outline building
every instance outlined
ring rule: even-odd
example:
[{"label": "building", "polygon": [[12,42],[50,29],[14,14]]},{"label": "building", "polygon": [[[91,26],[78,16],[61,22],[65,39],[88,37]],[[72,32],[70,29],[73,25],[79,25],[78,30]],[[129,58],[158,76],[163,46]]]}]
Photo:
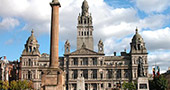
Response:
[{"label": "building", "polygon": [[[102,41],[103,40],[99,40],[98,45],[98,52],[94,51],[93,36],[93,22],[92,17],[88,10],[89,10],[88,1],[84,0],[81,9],[82,7],[82,12],[80,13],[78,17],[77,34],[77,50],[70,52],[70,46],[71,46],[68,40],[65,43],[65,50],[64,57],[60,57],[59,61],[60,63],[60,67],[66,74],[65,81],[66,79],[66,90],[76,90],[77,88],[77,78],[80,77],[84,77],[85,85],[85,90],[109,90],[115,88],[121,88],[121,84],[125,81],[126,82],[131,81],[135,82],[137,80],[138,76],[138,63],[139,59],[142,59],[143,63],[143,68],[144,74],[147,78],[148,76],[148,70],[147,49],[146,49],[144,40],[138,32],[138,29],[136,29],[136,32],[132,39],[130,43],[130,52],[125,52],[127,51],[121,52],[121,56],[116,56],[116,52],[113,56],[105,56],[104,51],[104,45]],[[26,42],[25,47],[22,53],[21,58],[21,79],[24,80],[24,79],[33,81],[34,87],[34,89],[39,90],[41,87],[41,79],[42,71],[47,70],[50,65],[50,59],[49,55],[44,53],[40,54],[39,50],[39,46],[38,42],[35,37],[32,29],[31,35]]]},{"label": "building", "polygon": [[130,44],[130,51],[128,54],[125,50],[123,53],[122,51],[120,56],[116,56],[116,52],[114,56],[105,56],[104,51],[104,45],[102,41],[103,40],[99,40],[98,45],[98,50],[97,52],[93,50],[93,26],[92,17],[88,10],[89,9],[88,2],[85,0],[84,1],[81,8],[82,8],[82,12],[80,13],[78,17],[77,34],[77,50],[72,52],[70,52],[70,44],[68,40],[65,43],[64,65],[64,69],[67,74],[66,79],[67,90],[76,90],[77,85],[76,84],[77,78],[80,77],[84,77],[85,79],[85,90],[105,90],[120,87],[122,82],[127,81],[125,82],[132,81],[136,81],[138,77],[138,59],[142,59],[144,66],[144,75],[148,77],[148,70],[147,51],[145,47],[145,43],[143,39],[139,33],[138,34],[138,29],[136,29],[136,34],[133,36],[132,41]]}]

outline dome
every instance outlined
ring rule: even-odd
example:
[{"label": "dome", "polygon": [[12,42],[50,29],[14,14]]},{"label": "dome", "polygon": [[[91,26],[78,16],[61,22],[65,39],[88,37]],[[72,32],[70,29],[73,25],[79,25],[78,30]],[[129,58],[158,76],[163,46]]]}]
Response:
[{"label": "dome", "polygon": [[133,37],[132,42],[136,43],[137,42],[144,42],[142,37],[141,36],[138,32],[138,29],[136,29],[136,33]]},{"label": "dome", "polygon": [[32,29],[31,34],[32,35],[28,38],[27,43],[28,44],[38,43],[38,42],[35,37],[34,35],[34,31]]}]

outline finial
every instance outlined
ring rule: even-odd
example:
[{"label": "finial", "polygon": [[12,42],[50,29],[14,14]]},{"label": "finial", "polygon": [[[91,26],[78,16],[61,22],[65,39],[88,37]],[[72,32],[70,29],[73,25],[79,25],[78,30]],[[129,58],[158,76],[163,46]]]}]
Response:
[{"label": "finial", "polygon": [[31,34],[34,34],[34,30],[32,28]]},{"label": "finial", "polygon": [[138,32],[138,28],[136,26],[136,35]]}]

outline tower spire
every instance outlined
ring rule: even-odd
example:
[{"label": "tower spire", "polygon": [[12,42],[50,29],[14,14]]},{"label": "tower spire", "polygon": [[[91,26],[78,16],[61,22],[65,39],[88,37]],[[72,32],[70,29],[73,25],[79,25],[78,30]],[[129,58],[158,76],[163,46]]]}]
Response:
[{"label": "tower spire", "polygon": [[82,14],[83,16],[87,16],[89,14],[88,9],[89,9],[88,2],[85,0],[84,0],[82,6]]}]

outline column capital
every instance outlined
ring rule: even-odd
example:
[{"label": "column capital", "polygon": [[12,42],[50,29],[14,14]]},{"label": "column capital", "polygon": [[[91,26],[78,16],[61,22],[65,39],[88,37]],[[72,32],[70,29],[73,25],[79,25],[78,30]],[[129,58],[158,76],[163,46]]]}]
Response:
[{"label": "column capital", "polygon": [[61,7],[60,2],[58,0],[54,0],[49,4],[52,6],[57,6]]}]

